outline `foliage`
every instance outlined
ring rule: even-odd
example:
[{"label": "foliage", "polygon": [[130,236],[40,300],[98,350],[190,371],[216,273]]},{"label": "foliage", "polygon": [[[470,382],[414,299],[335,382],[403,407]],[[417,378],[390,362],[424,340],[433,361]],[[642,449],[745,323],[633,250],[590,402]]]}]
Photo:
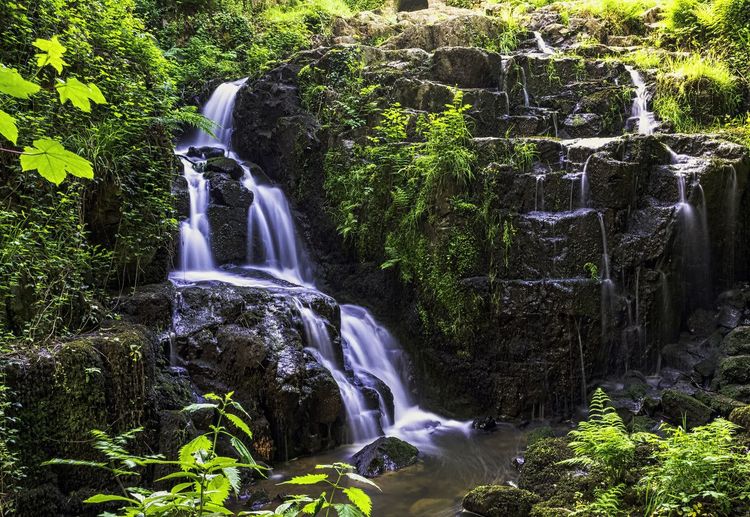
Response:
[{"label": "foliage", "polygon": [[506,269],[509,267],[509,257],[511,248],[513,243],[513,239],[517,233],[517,229],[513,226],[513,222],[506,219],[503,223],[503,234],[502,239],[504,250],[504,262]]},{"label": "foliage", "polygon": [[[332,507],[339,517],[369,517],[372,513],[372,504],[370,496],[363,490],[357,487],[345,485],[343,481],[347,480],[365,484],[379,490],[378,486],[370,480],[353,472],[354,467],[345,463],[338,462],[330,465],[316,465],[315,471],[324,470],[332,471],[333,477],[326,473],[314,473],[295,477],[282,483],[296,486],[327,485],[331,491],[330,496],[324,491],[316,498],[303,495],[294,495],[290,497],[273,511],[265,511],[245,512],[240,515],[264,515],[272,517],[288,517],[302,514],[307,515],[329,515]],[[347,503],[334,503],[337,492],[343,493],[349,499]]]},{"label": "foliage", "polygon": [[12,515],[14,509],[13,502],[14,496],[18,489],[18,483],[24,478],[24,472],[13,446],[18,438],[17,421],[7,414],[11,406],[11,394],[8,387],[4,385],[2,375],[0,375],[0,517]]},{"label": "foliage", "polygon": [[684,427],[673,428],[663,424],[662,429],[667,438],[659,442],[659,447],[655,455],[656,463],[647,470],[640,489],[646,499],[647,515],[697,514],[726,515],[742,513],[750,508],[750,466],[746,453],[734,438],[737,426],[723,419],[717,419],[705,426],[693,428],[689,433]]},{"label": "foliage", "polygon": [[576,510],[571,515],[590,517],[591,516],[614,517],[622,514],[621,505],[621,500],[624,490],[624,485],[618,485],[608,488],[595,491],[593,502],[585,504],[579,504]]},{"label": "foliage", "polygon": [[446,0],[446,5],[450,6],[455,7],[470,9],[477,7],[481,4],[481,0]]},{"label": "foliage", "polygon": [[[206,393],[205,398],[208,402],[191,404],[182,410],[190,413],[209,410],[215,413],[215,421],[208,432],[199,435],[181,447],[176,460],[168,460],[159,455],[138,455],[128,452],[127,447],[142,429],[136,429],[112,438],[105,431],[93,430],[94,446],[107,460],[100,461],[67,460],[57,459],[46,462],[47,465],[64,465],[89,467],[103,470],[113,475],[122,489],[122,495],[97,494],[83,502],[96,504],[116,502],[121,505],[117,515],[132,517],[164,515],[210,515],[233,514],[225,507],[230,494],[239,495],[241,470],[246,469],[257,473],[264,469],[255,462],[243,440],[252,438],[252,432],[243,419],[248,416],[240,404],[233,400],[231,392],[223,396]],[[151,490],[136,486],[128,486],[128,481],[139,477],[144,468],[155,465],[173,469],[170,473],[157,480],[175,482],[168,490]],[[220,440],[228,442],[237,458],[219,455]],[[242,435],[242,439],[230,431],[230,426]]]},{"label": "foliage", "polygon": [[577,466],[590,469],[595,468],[602,469],[613,483],[622,479],[627,469],[632,465],[637,442],[650,439],[646,433],[629,434],[622,419],[610,404],[610,399],[600,387],[593,393],[589,408],[589,419],[579,423],[577,429],[570,431],[569,436],[571,440],[569,445],[576,455],[572,458],[564,460],[560,464]]},{"label": "foliage", "polygon": [[575,0],[566,5],[567,11],[582,16],[589,16],[601,19],[609,24],[611,33],[621,33],[638,32],[641,28],[641,15],[647,10],[657,4],[657,0]]},{"label": "foliage", "polygon": [[591,262],[587,262],[583,267],[584,271],[586,271],[590,276],[592,280],[598,281],[600,280],[599,269],[597,265]]}]

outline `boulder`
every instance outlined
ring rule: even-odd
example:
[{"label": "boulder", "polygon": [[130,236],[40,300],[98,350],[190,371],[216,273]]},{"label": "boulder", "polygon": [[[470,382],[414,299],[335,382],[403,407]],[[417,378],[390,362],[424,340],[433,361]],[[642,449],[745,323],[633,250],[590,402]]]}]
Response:
[{"label": "boulder", "polygon": [[555,485],[568,475],[568,468],[559,464],[560,461],[571,458],[573,454],[565,438],[543,438],[529,446],[525,454],[525,461],[519,476],[519,488],[533,492],[545,498],[550,497],[555,494]]},{"label": "boulder", "polygon": [[497,422],[494,417],[490,416],[475,419],[472,423],[472,428],[475,429],[485,431],[491,431],[495,430],[497,426]]},{"label": "boulder", "polygon": [[709,391],[698,390],[693,396],[693,397],[711,408],[714,413],[723,417],[727,417],[736,408],[745,406],[744,403],[721,394]]},{"label": "boulder", "polygon": [[719,369],[718,376],[721,384],[750,384],[750,355],[739,355],[725,358],[719,363]]},{"label": "boulder", "polygon": [[235,180],[239,180],[244,174],[244,170],[238,162],[230,158],[220,156],[222,157],[217,157],[209,158],[206,162],[204,168],[206,172],[206,176],[210,178],[212,175],[207,173],[216,173],[228,176]]},{"label": "boulder", "polygon": [[739,426],[743,428],[745,432],[750,432],[750,406],[746,406],[735,408],[729,416],[729,420]]},{"label": "boulder", "polygon": [[408,12],[426,9],[429,8],[428,0],[397,0],[397,11],[402,12]]},{"label": "boulder", "polygon": [[688,428],[696,427],[708,423],[712,415],[712,411],[710,407],[687,394],[674,390],[666,390],[662,396],[662,411],[667,418],[674,424],[681,425],[684,421]]},{"label": "boulder", "polygon": [[209,181],[210,203],[223,206],[242,209],[246,213],[254,198],[253,192],[247,189],[241,182],[223,174],[208,173]]},{"label": "boulder", "polygon": [[603,126],[602,116],[594,113],[576,113],[570,115],[565,119],[563,124],[565,132],[573,138],[588,137],[597,136],[602,132]]},{"label": "boulder", "polygon": [[225,151],[222,147],[204,146],[197,147],[191,146],[186,153],[188,157],[207,159],[221,157],[225,156]]},{"label": "boulder", "polygon": [[750,326],[741,326],[735,328],[726,335],[721,345],[721,349],[724,354],[731,356],[737,355],[750,354]]},{"label": "boulder", "polygon": [[496,88],[500,86],[501,82],[502,59],[499,54],[472,47],[447,47],[438,49],[434,52],[432,72],[435,79],[448,85],[471,88]]},{"label": "boulder", "polygon": [[359,474],[370,478],[378,476],[386,472],[399,470],[416,463],[419,453],[418,449],[410,444],[395,437],[380,437],[356,453],[352,458],[352,462]]},{"label": "boulder", "polygon": [[485,517],[524,517],[528,516],[533,505],[541,500],[539,496],[529,491],[505,485],[486,485],[475,488],[464,497],[462,505],[465,510]]}]

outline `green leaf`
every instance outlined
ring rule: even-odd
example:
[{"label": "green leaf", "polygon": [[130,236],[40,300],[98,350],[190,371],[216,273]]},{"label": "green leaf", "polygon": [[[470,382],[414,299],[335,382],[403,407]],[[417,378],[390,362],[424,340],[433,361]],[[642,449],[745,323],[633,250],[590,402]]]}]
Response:
[{"label": "green leaf", "polygon": [[223,474],[228,480],[233,491],[237,494],[239,493],[240,485],[240,477],[239,470],[234,467],[228,467],[222,469]]},{"label": "green leaf", "polygon": [[33,147],[25,147],[20,159],[22,171],[37,170],[41,176],[58,186],[65,178],[67,174],[88,179],[93,178],[93,167],[89,161],[67,150],[58,141],[47,138],[43,138],[33,141]]},{"label": "green leaf", "polygon": [[345,504],[335,504],[334,507],[339,517],[362,517],[363,515],[361,511],[353,505]]},{"label": "green leaf", "polygon": [[60,99],[61,104],[65,104],[68,100],[76,107],[85,112],[91,112],[91,107],[90,100],[97,104],[105,104],[106,100],[97,86],[92,83],[85,84],[75,78],[70,78],[66,81],[59,80],[56,86]]},{"label": "green leaf", "polygon": [[67,65],[62,56],[66,52],[66,48],[60,43],[57,36],[53,36],[50,40],[40,39],[36,39],[32,44],[43,52],[35,54],[36,59],[37,57],[37,66],[41,68],[47,65],[52,66],[58,73],[62,72],[63,67]]},{"label": "green leaf", "polygon": [[217,475],[208,483],[206,493],[208,496],[210,501],[215,504],[220,505],[228,498],[231,488],[230,480],[222,475]]},{"label": "green leaf", "polygon": [[137,500],[121,496],[115,495],[99,494],[93,495],[95,496],[90,497],[83,502],[86,503],[90,503],[94,504],[99,503],[103,503],[115,501],[121,501],[133,503],[138,504]]},{"label": "green leaf", "polygon": [[372,509],[372,505],[371,498],[361,489],[354,487],[350,487],[343,490],[350,501],[368,517],[370,516]]},{"label": "green leaf", "polygon": [[0,92],[19,98],[25,99],[36,93],[40,90],[40,86],[32,82],[26,80],[15,70],[0,65]]},{"label": "green leaf", "polygon": [[241,459],[244,463],[254,465],[256,463],[247,447],[236,437],[233,436],[229,439],[232,446],[239,455]]},{"label": "green leaf", "polygon": [[188,470],[196,464],[195,454],[201,451],[209,451],[212,447],[212,443],[210,439],[204,435],[200,435],[182,447],[179,451],[179,460],[183,470]]},{"label": "green leaf", "polygon": [[204,409],[215,409],[219,406],[217,404],[207,403],[195,403],[187,406],[182,409],[183,412],[189,412],[189,413],[198,411]]},{"label": "green leaf", "polygon": [[292,477],[294,478],[279,484],[305,485],[313,485],[326,480],[329,476],[326,474],[308,474],[302,476]]},{"label": "green leaf", "polygon": [[246,423],[238,416],[231,413],[226,413],[226,417],[239,429],[245,433],[249,437],[251,440],[253,436],[252,432]]},{"label": "green leaf", "polygon": [[377,489],[382,491],[378,485],[371,480],[358,474],[350,472],[344,474],[351,479],[355,481],[369,485]]}]

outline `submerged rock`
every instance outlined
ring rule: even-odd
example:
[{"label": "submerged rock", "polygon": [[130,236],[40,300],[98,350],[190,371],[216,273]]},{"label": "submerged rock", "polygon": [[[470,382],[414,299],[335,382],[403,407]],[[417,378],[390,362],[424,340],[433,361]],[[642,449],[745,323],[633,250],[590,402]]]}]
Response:
[{"label": "submerged rock", "polygon": [[540,500],[539,496],[529,491],[505,485],[484,485],[474,489],[465,496],[462,504],[464,509],[475,514],[487,517],[524,517],[528,516],[533,505]]},{"label": "submerged rock", "polygon": [[230,177],[235,180],[239,180],[244,175],[244,171],[238,162],[233,159],[221,156],[222,157],[214,157],[208,159],[205,165],[205,171],[208,173],[219,173]]},{"label": "submerged rock", "polygon": [[418,449],[412,445],[395,437],[380,437],[356,453],[352,458],[353,463],[360,475],[372,478],[389,471],[396,471],[416,463],[419,453]]}]

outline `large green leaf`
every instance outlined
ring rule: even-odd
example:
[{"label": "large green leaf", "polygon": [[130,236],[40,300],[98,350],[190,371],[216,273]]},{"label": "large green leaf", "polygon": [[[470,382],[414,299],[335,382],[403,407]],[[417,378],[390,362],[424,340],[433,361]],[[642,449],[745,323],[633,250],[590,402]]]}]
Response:
[{"label": "large green leaf", "polygon": [[14,144],[17,144],[18,131],[16,124],[16,119],[4,111],[0,109],[0,134],[6,138]]},{"label": "large green leaf", "polygon": [[372,509],[372,503],[370,497],[361,489],[354,487],[350,487],[343,490],[346,495],[351,502],[368,517],[370,516]]},{"label": "large green leaf", "polygon": [[75,78],[70,78],[65,81],[60,80],[56,86],[60,99],[62,105],[68,100],[75,106],[85,112],[91,112],[91,101],[97,104],[105,104],[106,100],[97,86],[92,83],[85,84]]},{"label": "large green leaf", "polygon": [[66,51],[66,49],[59,41],[57,36],[54,36],[49,40],[39,38],[34,41],[33,45],[42,51],[42,52],[36,54],[37,64],[40,68],[48,65],[52,66],[58,73],[61,73],[64,66],[68,65],[63,59],[63,55]]},{"label": "large green leaf", "polygon": [[137,500],[121,496],[116,495],[98,494],[91,497],[90,497],[83,502],[88,503],[103,503],[117,501],[124,502],[128,502],[136,504],[139,502]]},{"label": "large green leaf", "polygon": [[346,504],[334,504],[334,507],[339,517],[362,517],[363,513],[356,507],[352,505]]},{"label": "large green leaf", "polygon": [[231,413],[225,413],[226,417],[239,429],[245,433],[249,437],[251,440],[253,436],[252,432],[246,423],[238,416]]},{"label": "large green leaf", "polygon": [[25,147],[20,159],[23,171],[37,170],[42,177],[58,185],[64,180],[67,174],[88,179],[93,178],[93,167],[89,161],[67,150],[56,140],[44,138],[33,141],[33,147]]},{"label": "large green leaf", "polygon": [[212,443],[210,439],[204,435],[200,435],[182,447],[179,451],[179,460],[183,470],[188,470],[196,464],[196,454],[202,451],[209,451],[212,447]]},{"label": "large green leaf", "polygon": [[24,99],[36,93],[40,90],[40,86],[32,82],[26,80],[15,70],[0,65],[0,92],[5,94]]},{"label": "large green leaf", "polygon": [[210,480],[207,486],[207,491],[205,492],[208,496],[209,500],[215,504],[220,505],[228,498],[231,488],[231,484],[229,479],[223,475],[217,475]]},{"label": "large green leaf", "polygon": [[306,474],[306,475],[294,477],[291,479],[279,484],[305,485],[313,485],[323,481],[328,478],[328,474]]},{"label": "large green leaf", "polygon": [[344,474],[349,478],[355,481],[369,485],[379,490],[381,490],[379,486],[369,479],[358,474],[350,472]]}]

